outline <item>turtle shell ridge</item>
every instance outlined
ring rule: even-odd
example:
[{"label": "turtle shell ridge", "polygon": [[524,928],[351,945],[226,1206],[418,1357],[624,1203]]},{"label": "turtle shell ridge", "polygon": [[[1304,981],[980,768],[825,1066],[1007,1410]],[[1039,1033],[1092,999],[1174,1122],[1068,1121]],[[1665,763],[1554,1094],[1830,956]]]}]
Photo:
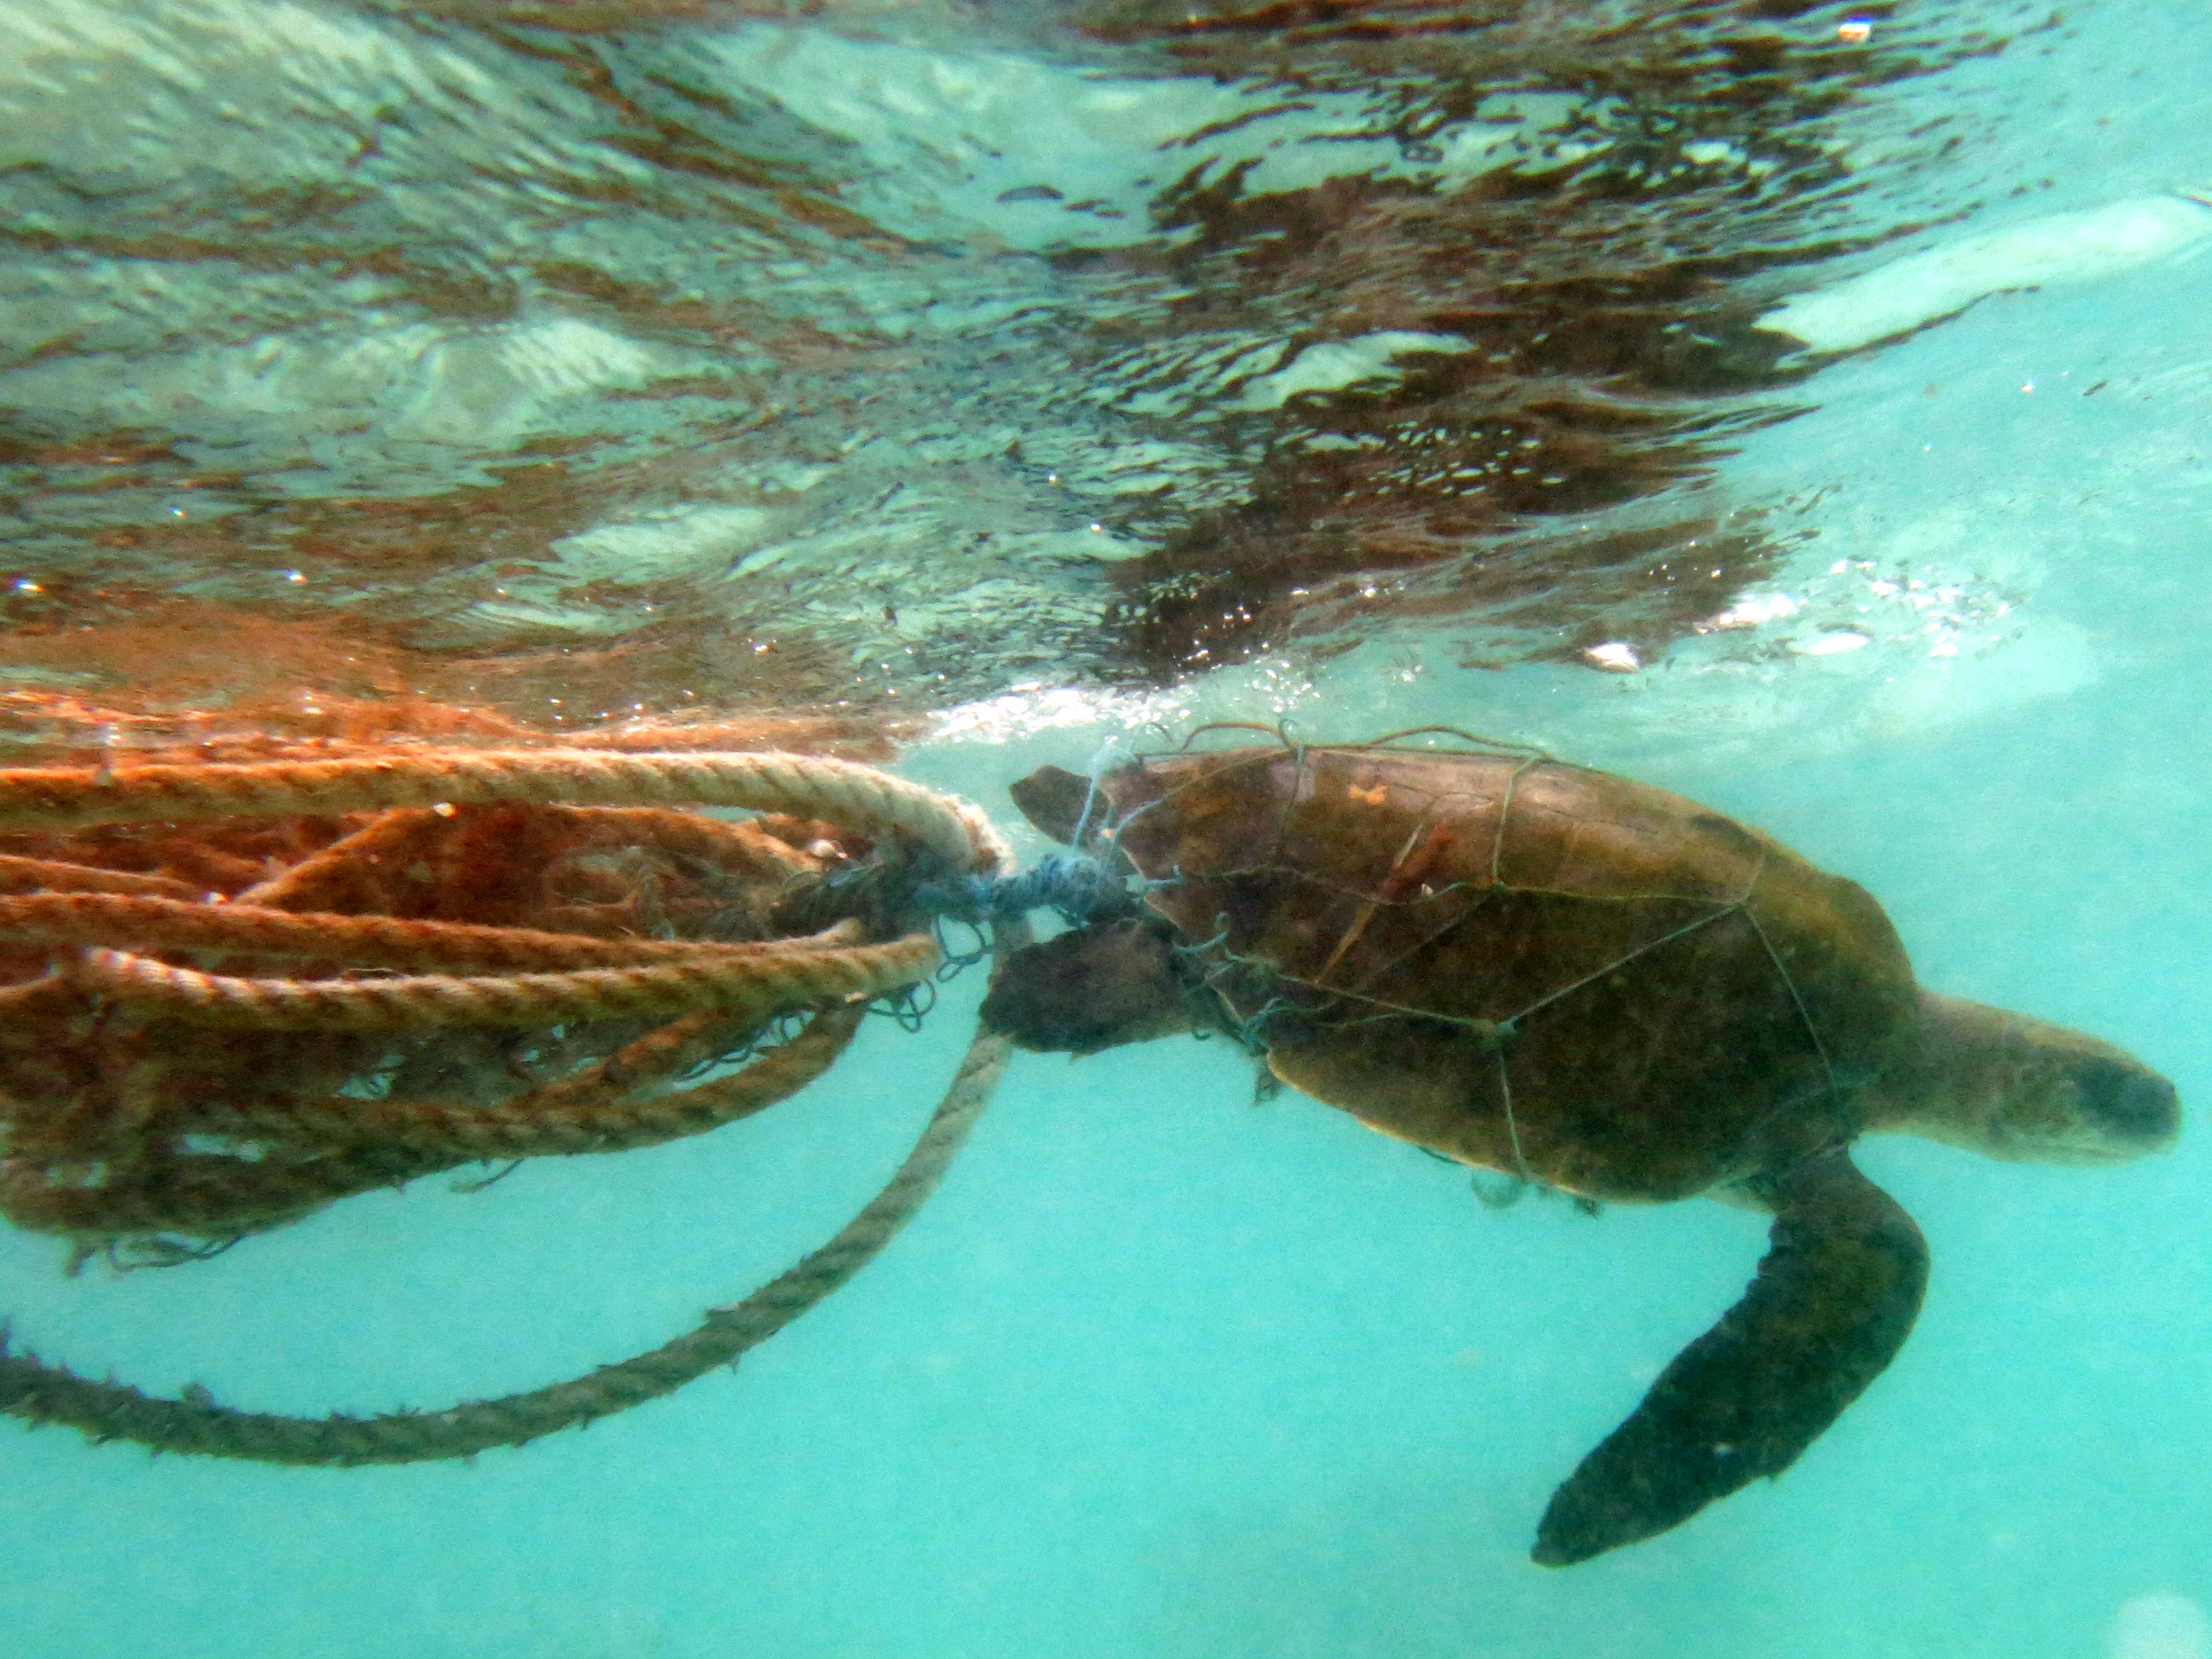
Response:
[{"label": "turtle shell ridge", "polygon": [[1146,902],[1168,920],[1284,1080],[1384,1130],[1460,1158],[1605,1198],[1674,1198],[1856,1134],[1855,1088],[1881,1066],[1913,1015],[1917,996],[1901,945],[1873,899],[1755,831],[1670,793],[1529,755],[1287,745],[1142,757],[1100,778],[1115,841],[1150,885]]}]

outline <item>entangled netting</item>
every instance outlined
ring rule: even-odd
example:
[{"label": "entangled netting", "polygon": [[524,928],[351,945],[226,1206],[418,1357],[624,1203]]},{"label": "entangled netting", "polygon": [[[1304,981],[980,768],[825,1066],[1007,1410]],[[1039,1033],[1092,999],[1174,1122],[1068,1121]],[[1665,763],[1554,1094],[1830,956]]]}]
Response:
[{"label": "entangled netting", "polygon": [[[1004,842],[977,808],[861,764],[807,754],[366,747],[298,760],[32,767],[0,770],[0,1215],[128,1267],[189,1261],[356,1194],[471,1164],[624,1151],[719,1127],[793,1095],[832,1065],[872,1006],[897,1008],[940,969],[936,913],[963,913],[1003,951],[1026,938]],[[0,1409],[163,1449],[291,1463],[343,1464],[462,1456],[627,1408],[728,1361],[827,1295],[882,1248],[933,1188],[1004,1067],[1005,1042],[981,1035],[900,1170],[845,1229],[787,1273],[664,1346],[548,1388],[441,1411],[303,1419],[231,1409],[196,1387],[173,1399],[84,1377],[21,1351],[0,1354]]]}]

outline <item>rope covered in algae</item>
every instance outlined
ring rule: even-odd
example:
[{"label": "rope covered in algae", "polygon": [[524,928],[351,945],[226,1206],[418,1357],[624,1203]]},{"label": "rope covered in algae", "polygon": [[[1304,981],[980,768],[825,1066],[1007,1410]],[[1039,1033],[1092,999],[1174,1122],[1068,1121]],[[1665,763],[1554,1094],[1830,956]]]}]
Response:
[{"label": "rope covered in algae", "polygon": [[799,1033],[729,1074],[678,1092],[631,1101],[625,1097],[709,1058],[737,1036],[729,1015],[714,1012],[692,1016],[647,1034],[596,1066],[495,1105],[343,1097],[326,1100],[215,1103],[193,1110],[190,1120],[200,1131],[245,1139],[267,1137],[287,1147],[376,1148],[446,1156],[451,1162],[635,1150],[719,1127],[788,1097],[823,1073],[850,1042],[866,1011],[858,1003],[817,1013]]},{"label": "rope covered in algae", "polygon": [[[606,1417],[670,1393],[759,1344],[840,1287],[889,1243],[934,1190],[988,1099],[1011,1051],[1006,1038],[979,1030],[951,1086],[915,1146],[884,1188],[828,1243],[740,1301],[712,1309],[700,1325],[659,1347],[549,1387],[434,1412],[301,1418],[228,1408],[194,1388],[174,1398],[149,1395],[125,1383],[95,1381],[0,1344],[0,1409],[31,1422],[73,1425],[96,1441],[127,1439],[164,1451],[290,1465],[337,1467],[461,1458]],[[999,927],[994,950],[1001,954],[1027,942],[1027,925],[1016,921]]]},{"label": "rope covered in algae", "polygon": [[[818,1012],[799,1034],[726,1075],[678,1093],[635,1102],[622,1098],[711,1054],[731,1026],[726,1014],[678,1023],[642,1037],[586,1072],[495,1106],[345,1099],[207,1108],[194,1117],[204,1131],[249,1135],[278,1133],[283,1146],[255,1160],[197,1152],[167,1158],[146,1171],[118,1171],[97,1184],[58,1183],[20,1160],[0,1161],[0,1212],[20,1227],[82,1235],[207,1231],[219,1224],[255,1231],[295,1218],[331,1201],[486,1159],[638,1150],[720,1127],[778,1103],[818,1078],[848,1046],[866,1010],[859,1004]],[[299,1157],[319,1141],[334,1149],[329,1155]]]},{"label": "rope covered in algae", "polygon": [[703,1009],[772,1011],[832,999],[880,996],[926,978],[937,966],[940,953],[930,935],[918,933],[886,944],[828,948],[807,939],[722,946],[723,954],[646,965],[493,975],[423,975],[349,980],[241,978],[175,967],[131,951],[92,947],[65,971],[78,981],[141,1013],[222,1029],[407,1033],[458,1027],[544,1027],[575,1021],[672,1018]]},{"label": "rope covered in algae", "polygon": [[67,861],[0,854],[0,893],[95,893],[155,895],[197,902],[202,896],[201,890],[186,882],[164,877],[107,870]]},{"label": "rope covered in algae", "polygon": [[[572,820],[628,831],[666,853],[688,856],[718,867],[775,880],[802,877],[814,871],[817,861],[751,823],[715,820],[694,812],[660,807],[562,806]],[[428,809],[398,807],[386,810],[368,824],[236,895],[231,902],[295,911],[329,911],[334,896],[346,891],[363,860],[374,866],[383,855],[410,842],[441,816]],[[0,864],[0,880],[5,880],[4,864]]]},{"label": "rope covered in algae", "polygon": [[[739,961],[758,953],[758,945],[706,940],[592,937],[514,927],[275,908],[240,902],[210,904],[149,894],[96,891],[0,895],[0,939],[125,949],[221,951],[338,962],[353,968],[469,968],[551,971],[689,962]],[[853,939],[817,936],[823,944],[845,945]]]},{"label": "rope covered in algae", "polygon": [[148,1235],[167,1232],[243,1234],[291,1221],[337,1200],[433,1174],[466,1160],[456,1157],[361,1146],[336,1156],[302,1158],[281,1148],[255,1160],[204,1152],[167,1156],[149,1168],[120,1171],[101,1183],[77,1185],[52,1181],[40,1170],[13,1158],[0,1164],[0,1210],[12,1224],[29,1230],[81,1235]]},{"label": "rope covered in algae", "polygon": [[823,818],[864,833],[903,835],[956,870],[988,873],[1009,863],[1006,843],[979,809],[872,768],[822,757],[773,753],[608,753],[572,750],[424,751],[388,757],[257,763],[155,764],[134,767],[0,769],[0,832],[68,830],[125,822],[174,822],[212,817],[270,817],[507,801],[580,805],[693,805],[748,808]]},{"label": "rope covered in algae", "polygon": [[[805,930],[772,908],[822,882],[825,860],[864,857],[903,880],[990,879],[1004,846],[979,808],[865,767],[803,755],[414,751],[342,760],[0,770],[0,833],[50,834],[57,824],[154,824],[190,853],[195,819],[244,819],[248,832],[226,867],[162,851],[164,876],[106,871],[60,856],[0,859],[0,944],[46,957],[45,978],[0,988],[11,1038],[0,1215],[18,1225],[72,1234],[78,1247],[166,1226],[219,1241],[279,1224],[338,1198],[471,1158],[611,1151],[719,1126],[817,1073],[851,1036],[839,1006],[895,994],[927,977],[941,953],[881,903],[863,921],[842,889],[810,938],[746,938]],[[464,866],[504,842],[534,861],[579,853],[586,899],[635,860],[649,888],[664,874],[693,892],[635,903],[572,902],[544,876],[528,904],[491,868],[489,886],[522,927],[409,917],[410,907],[467,900]],[[524,1077],[489,1035],[504,1029],[552,1033],[556,1054],[626,1042],[621,1054],[491,1106],[439,1085],[423,1100],[399,1084],[449,1053],[462,1082]],[[671,1093],[680,1073],[750,1044],[772,1017],[811,1010],[817,1024],[731,1078]],[[351,817],[356,827],[283,871],[255,871]],[[759,823],[728,823],[669,804],[696,801],[775,814]],[[299,1037],[343,1033],[319,1070]],[[42,1054],[30,1026],[55,1021],[58,1050]],[[278,973],[224,958],[296,960]],[[196,1132],[245,1143],[228,1149],[190,1143]],[[705,937],[640,938],[681,925]],[[397,1056],[374,1046],[383,1037],[410,1043]],[[616,1027],[659,1027],[634,1040]]]}]

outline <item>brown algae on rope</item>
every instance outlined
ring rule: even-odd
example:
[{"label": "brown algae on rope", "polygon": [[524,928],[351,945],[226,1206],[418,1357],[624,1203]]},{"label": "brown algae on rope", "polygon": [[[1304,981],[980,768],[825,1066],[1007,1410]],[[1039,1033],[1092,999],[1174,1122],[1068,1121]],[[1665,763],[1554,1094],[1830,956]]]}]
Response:
[{"label": "brown algae on rope", "polygon": [[[632,1150],[718,1127],[796,1093],[842,1054],[871,1004],[927,981],[941,960],[927,915],[898,896],[929,879],[986,880],[1005,870],[1006,848],[979,809],[868,767],[805,754],[418,750],[260,763],[0,769],[0,1217],[130,1267],[187,1261],[349,1196],[476,1161]],[[1004,1066],[1004,1042],[983,1036],[893,1182],[844,1231],[787,1273],[664,1347],[547,1389],[434,1413],[301,1419],[230,1409],[197,1389],[168,1401],[0,1349],[0,1410],[162,1449],[287,1463],[339,1464],[461,1456],[626,1408],[733,1358],[829,1293],[884,1245],[933,1188]],[[703,816],[699,807],[753,809],[744,823]],[[731,1058],[744,1063],[702,1082],[694,1073]]]}]

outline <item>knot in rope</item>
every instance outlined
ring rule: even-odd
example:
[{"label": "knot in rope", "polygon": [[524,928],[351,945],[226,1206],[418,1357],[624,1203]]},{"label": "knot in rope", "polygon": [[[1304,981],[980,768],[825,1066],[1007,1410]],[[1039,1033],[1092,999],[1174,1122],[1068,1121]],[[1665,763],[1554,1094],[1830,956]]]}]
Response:
[{"label": "knot in rope", "polygon": [[917,884],[912,900],[925,914],[973,924],[1015,917],[1041,908],[1052,908],[1073,925],[1130,913],[1136,903],[1121,877],[1094,858],[1079,854],[1052,854],[1028,871],[1009,877],[972,875],[940,876]]}]

